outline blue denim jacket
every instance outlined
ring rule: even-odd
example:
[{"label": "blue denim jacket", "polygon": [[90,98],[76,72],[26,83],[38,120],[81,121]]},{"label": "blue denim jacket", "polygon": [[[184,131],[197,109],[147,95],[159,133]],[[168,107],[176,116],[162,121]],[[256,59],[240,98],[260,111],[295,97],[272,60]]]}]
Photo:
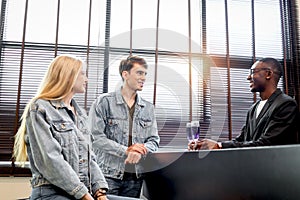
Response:
[{"label": "blue denim jacket", "polygon": [[[91,142],[92,136],[90,130],[87,125],[87,116],[74,100],[71,101],[77,113],[77,120],[73,114],[61,101],[49,101],[40,99],[32,103],[26,121],[26,143],[28,156],[32,173],[32,179],[31,181],[32,187],[36,187],[47,184],[52,184],[61,188],[71,195],[78,199],[88,192],[88,190],[91,186],[91,192],[95,192],[98,188],[109,188],[102,173],[95,160],[95,156],[91,149]],[[91,181],[89,177],[89,172],[91,175]]]},{"label": "blue denim jacket", "polygon": [[[115,92],[104,94],[99,96],[92,105],[89,112],[89,122],[93,136],[94,136],[93,149],[97,157],[97,161],[105,176],[120,179],[122,179],[125,171],[125,166],[124,162],[127,157],[125,153],[128,147],[129,129],[129,109],[121,94],[121,90],[120,89]],[[149,152],[155,152],[158,148],[160,140],[157,129],[157,124],[154,111],[154,106],[150,102],[146,101],[137,94],[137,97],[133,119],[132,128],[132,144],[137,143],[143,143]],[[141,165],[136,164],[135,169],[138,178],[142,170]]]}]

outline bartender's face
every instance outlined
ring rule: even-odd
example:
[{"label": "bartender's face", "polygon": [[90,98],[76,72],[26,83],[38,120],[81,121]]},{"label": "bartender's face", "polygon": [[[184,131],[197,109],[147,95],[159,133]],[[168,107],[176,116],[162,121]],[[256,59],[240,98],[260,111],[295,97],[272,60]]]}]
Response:
[{"label": "bartender's face", "polygon": [[256,61],[252,66],[250,70],[250,74],[248,75],[247,80],[249,80],[250,84],[250,91],[253,92],[263,92],[265,89],[266,84],[268,80],[266,77],[267,77],[271,70],[269,67],[263,65],[265,64],[262,62]]}]

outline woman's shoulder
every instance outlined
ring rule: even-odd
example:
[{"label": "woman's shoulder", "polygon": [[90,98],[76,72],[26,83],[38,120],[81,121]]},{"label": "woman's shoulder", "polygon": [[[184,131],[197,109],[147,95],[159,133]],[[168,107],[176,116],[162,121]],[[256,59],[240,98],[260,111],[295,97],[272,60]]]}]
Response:
[{"label": "woman's shoulder", "polygon": [[30,110],[33,111],[33,110],[38,111],[43,111],[48,110],[52,108],[53,108],[53,102],[52,104],[49,100],[41,99],[37,99],[33,101],[30,104]]}]

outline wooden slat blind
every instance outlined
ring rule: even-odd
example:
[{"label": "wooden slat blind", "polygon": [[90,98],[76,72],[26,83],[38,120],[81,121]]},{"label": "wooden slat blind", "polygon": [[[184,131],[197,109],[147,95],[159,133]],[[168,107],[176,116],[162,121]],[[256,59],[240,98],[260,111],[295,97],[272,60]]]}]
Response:
[{"label": "wooden slat blind", "polygon": [[[34,94],[50,61],[57,55],[64,53],[72,53],[87,60],[89,84],[86,94],[76,96],[77,101],[88,111],[91,104],[98,95],[104,92],[114,91],[121,80],[117,70],[120,60],[131,53],[145,57],[149,65],[148,74],[145,89],[140,93],[144,98],[155,104],[157,120],[162,147],[177,148],[185,148],[187,144],[185,133],[185,123],[193,119],[201,122],[201,137],[207,137],[219,140],[226,140],[237,136],[245,120],[247,110],[258,96],[249,93],[249,85],[246,79],[251,65],[257,58],[271,56],[280,60],[286,70],[285,77],[281,80],[280,87],[299,101],[300,88],[299,77],[299,24],[297,8],[298,1],[277,1],[263,0],[257,1],[209,0],[179,0],[175,3],[171,0],[162,0],[147,2],[147,15],[140,11],[146,6],[135,0],[129,0],[118,3],[110,0],[102,1],[82,1],[78,3],[68,0],[60,1],[47,0],[48,14],[52,13],[51,17],[42,15],[39,17],[52,26],[47,26],[47,31],[40,37],[33,31],[37,26],[34,13],[40,13],[40,1],[28,1],[28,9],[26,10],[25,1],[13,0],[3,0],[1,6],[0,77],[0,161],[10,161],[12,151],[16,116],[21,115],[26,104]],[[70,5],[82,8],[82,12],[75,12]],[[272,20],[268,20],[265,13],[271,13]],[[74,25],[69,29],[65,29],[70,23]],[[28,11],[27,22],[23,17]],[[28,24],[23,33],[24,23]],[[22,79],[18,80],[21,69]],[[75,14],[77,20],[71,20]],[[19,80],[21,85],[19,90]]]}]

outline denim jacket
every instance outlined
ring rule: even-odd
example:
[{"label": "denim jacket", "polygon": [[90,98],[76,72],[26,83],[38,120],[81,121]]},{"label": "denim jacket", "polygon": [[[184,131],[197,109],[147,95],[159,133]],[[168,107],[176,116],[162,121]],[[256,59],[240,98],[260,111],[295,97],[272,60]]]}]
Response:
[{"label": "denim jacket", "polygon": [[[129,129],[129,109],[121,94],[121,89],[117,90],[117,91],[99,96],[92,105],[89,112],[89,122],[94,139],[93,144],[93,149],[97,157],[97,161],[105,176],[118,179],[122,179],[124,174],[125,168],[124,162],[127,156],[125,153],[128,147]],[[132,144],[137,143],[143,143],[149,152],[155,152],[158,148],[160,139],[158,134],[156,121],[153,104],[143,99],[138,95],[137,96],[132,126]],[[135,164],[135,170],[138,178],[140,177],[142,169],[140,164]]]},{"label": "denim jacket", "polygon": [[[81,198],[87,193],[89,189],[93,192],[100,188],[108,188],[107,183],[95,160],[95,156],[91,149],[91,142],[92,136],[90,130],[87,125],[87,116],[74,100],[71,101],[77,113],[77,120],[74,114],[60,101],[52,101],[37,99],[31,106],[26,121],[26,135],[25,137],[32,176],[31,184],[33,188],[47,184],[52,184],[64,190],[77,199]],[[88,177],[91,173],[91,179]]]}]

